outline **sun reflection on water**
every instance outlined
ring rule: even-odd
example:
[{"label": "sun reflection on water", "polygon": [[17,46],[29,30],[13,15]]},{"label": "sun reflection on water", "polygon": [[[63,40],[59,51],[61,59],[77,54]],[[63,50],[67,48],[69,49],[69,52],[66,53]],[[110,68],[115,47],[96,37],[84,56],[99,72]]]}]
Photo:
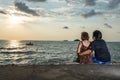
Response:
[{"label": "sun reflection on water", "polygon": [[13,48],[18,47],[19,47],[19,43],[20,45],[19,41],[15,40],[10,40],[9,46],[11,47],[15,47]]}]

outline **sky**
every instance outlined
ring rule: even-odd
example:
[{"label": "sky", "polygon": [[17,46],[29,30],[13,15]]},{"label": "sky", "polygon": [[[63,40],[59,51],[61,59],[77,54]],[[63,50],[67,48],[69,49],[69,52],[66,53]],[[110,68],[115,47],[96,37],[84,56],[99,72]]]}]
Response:
[{"label": "sky", "polygon": [[89,33],[90,39],[91,41],[92,39],[92,32],[95,30],[99,30],[101,31],[103,35],[103,39],[107,41],[120,41],[120,27],[119,29],[120,21],[120,0],[0,0],[0,39],[17,40],[69,40],[80,39],[81,33],[81,32],[85,31]]}]

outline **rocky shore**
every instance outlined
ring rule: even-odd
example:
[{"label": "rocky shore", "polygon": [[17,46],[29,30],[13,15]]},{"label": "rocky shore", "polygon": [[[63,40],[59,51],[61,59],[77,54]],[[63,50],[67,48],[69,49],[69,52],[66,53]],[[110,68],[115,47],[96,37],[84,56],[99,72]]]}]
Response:
[{"label": "rocky shore", "polygon": [[27,65],[28,64],[24,65],[0,65],[0,80],[120,80],[120,64],[101,65],[93,64],[71,64],[55,65],[29,65],[31,64]]}]

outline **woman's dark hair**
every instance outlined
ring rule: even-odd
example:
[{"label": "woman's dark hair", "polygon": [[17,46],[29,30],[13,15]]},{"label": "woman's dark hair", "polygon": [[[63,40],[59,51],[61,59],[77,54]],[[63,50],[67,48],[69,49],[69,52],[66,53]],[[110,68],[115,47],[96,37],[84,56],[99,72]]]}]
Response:
[{"label": "woman's dark hair", "polygon": [[97,40],[101,40],[102,36],[102,34],[99,30],[95,30],[93,33],[93,37],[97,38],[95,39]]},{"label": "woman's dark hair", "polygon": [[82,41],[85,40],[89,40],[89,34],[87,32],[83,32],[82,31],[81,36]]}]

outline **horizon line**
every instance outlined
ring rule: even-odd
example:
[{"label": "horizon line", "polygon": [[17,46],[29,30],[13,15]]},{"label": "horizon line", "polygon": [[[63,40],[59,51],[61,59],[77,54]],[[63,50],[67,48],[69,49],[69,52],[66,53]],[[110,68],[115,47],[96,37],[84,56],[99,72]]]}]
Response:
[{"label": "horizon line", "polygon": [[[19,41],[74,41],[77,39],[71,40],[66,40],[68,39],[62,40],[46,40],[34,39],[25,39],[21,40],[13,39],[0,39],[0,41],[3,40],[10,41],[14,40]],[[120,42],[120,41],[107,41],[106,39],[106,42]],[[79,40],[81,41],[80,38]],[[92,42],[91,39],[90,41]],[[77,42],[78,41],[76,41],[76,42]]]}]

